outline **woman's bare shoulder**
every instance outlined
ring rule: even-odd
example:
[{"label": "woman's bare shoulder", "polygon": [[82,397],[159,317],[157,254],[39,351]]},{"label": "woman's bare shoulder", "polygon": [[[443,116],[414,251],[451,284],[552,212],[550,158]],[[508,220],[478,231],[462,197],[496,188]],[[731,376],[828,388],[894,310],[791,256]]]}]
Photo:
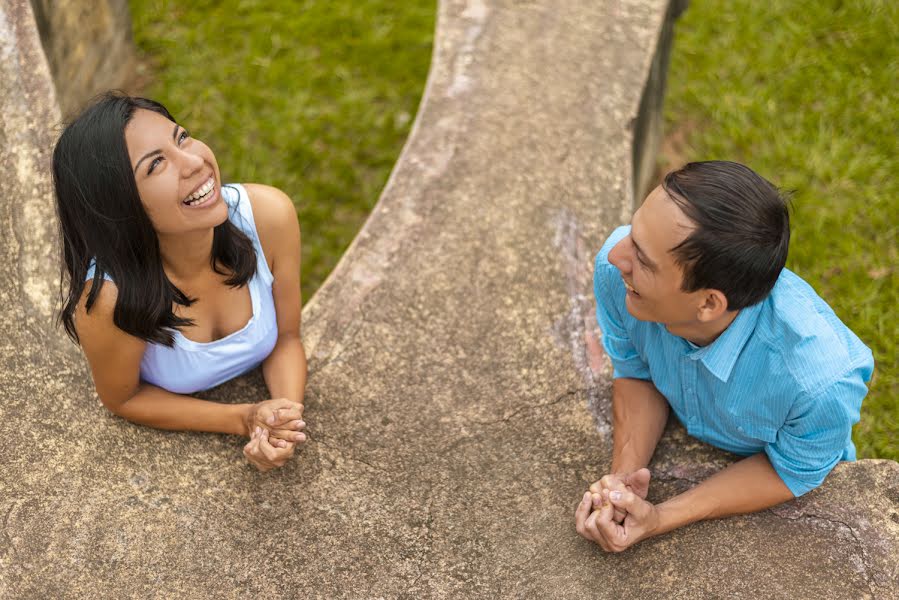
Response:
[{"label": "woman's bare shoulder", "polygon": [[96,297],[88,310],[87,305],[94,284],[93,280],[88,280],[85,284],[75,310],[76,326],[80,329],[83,324],[93,328],[107,322],[112,325],[114,311],[118,296],[118,287],[110,280],[103,280]]},{"label": "woman's bare shoulder", "polygon": [[262,184],[247,183],[243,184],[249,196],[258,234],[264,245],[268,241],[275,241],[284,236],[290,236],[295,231],[298,236],[298,220],[295,206],[290,197],[278,188]]}]

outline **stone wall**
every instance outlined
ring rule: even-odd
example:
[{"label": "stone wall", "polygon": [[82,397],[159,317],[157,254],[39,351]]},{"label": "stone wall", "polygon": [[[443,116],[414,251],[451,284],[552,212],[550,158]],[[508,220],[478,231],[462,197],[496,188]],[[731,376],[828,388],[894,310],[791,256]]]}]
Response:
[{"label": "stone wall", "polygon": [[31,0],[33,11],[50,69],[56,86],[57,94],[64,118],[77,113],[94,95],[110,89],[124,88],[133,77],[136,55],[132,40],[131,20],[128,0]]},{"label": "stone wall", "polygon": [[[83,358],[51,323],[57,263],[47,160],[58,114],[29,4],[24,0],[0,0],[0,136],[0,421],[0,598],[160,597],[463,598],[896,598],[899,569],[899,465],[886,460],[840,464],[822,487],[794,502],[754,515],[697,524],[641,544],[621,555],[607,555],[575,535],[572,512],[586,485],[604,472],[610,459],[609,366],[596,343],[590,286],[591,259],[610,230],[628,218],[633,205],[635,124],[670,10],[666,0],[441,1],[431,74],[412,133],[375,210],[330,278],[304,309],[304,339],[311,359],[306,412],[311,438],[298,458],[276,472],[260,475],[244,462],[237,437],[151,430],[117,419],[99,406]],[[651,500],[666,499],[728,464],[734,458],[691,439],[672,422],[654,458]],[[229,403],[265,397],[258,371],[205,395]]]}]

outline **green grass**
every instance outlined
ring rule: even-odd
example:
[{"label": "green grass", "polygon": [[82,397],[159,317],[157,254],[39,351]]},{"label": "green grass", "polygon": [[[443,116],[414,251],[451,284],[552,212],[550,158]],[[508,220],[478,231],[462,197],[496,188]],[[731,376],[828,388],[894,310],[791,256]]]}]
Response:
[{"label": "green grass", "polygon": [[177,119],[214,150],[225,180],[266,183],[282,189],[295,201],[303,230],[302,286],[307,300],[333,268],[373,207],[409,132],[427,76],[432,47],[436,3],[432,0],[362,0],[348,1],[210,0],[187,3],[163,0],[131,0],[134,38],[150,67],[145,94],[164,103]]},{"label": "green grass", "polygon": [[899,122],[899,95],[896,90],[899,70],[899,5],[892,1],[781,0],[695,0],[677,24],[666,103],[666,127],[686,138],[685,160],[724,158],[746,163],[784,189],[793,190],[792,241],[788,266],[809,282],[844,321],[874,352],[876,364],[874,379],[853,436],[860,456],[899,459],[899,379],[896,367],[897,317],[897,222],[899,218],[899,167],[896,136]]},{"label": "green grass", "polygon": [[[853,330],[873,349],[878,366],[854,436],[860,456],[899,459],[899,378],[896,371],[897,310],[896,229],[899,201],[896,126],[899,121],[899,98],[896,93],[898,10],[890,0],[821,1],[695,0],[679,22],[670,72],[666,115],[668,129],[686,137],[685,159],[726,158],[745,162],[782,187],[794,190],[793,241],[788,266],[809,281]],[[307,299],[330,272],[373,206],[408,133],[423,88],[430,59],[436,1],[390,2],[386,0],[332,1],[229,0],[180,3],[164,0],[131,0],[135,39],[151,65],[147,95],[163,101],[194,134],[213,148],[227,180],[269,183],[286,191],[296,203],[303,228],[303,291]]]}]

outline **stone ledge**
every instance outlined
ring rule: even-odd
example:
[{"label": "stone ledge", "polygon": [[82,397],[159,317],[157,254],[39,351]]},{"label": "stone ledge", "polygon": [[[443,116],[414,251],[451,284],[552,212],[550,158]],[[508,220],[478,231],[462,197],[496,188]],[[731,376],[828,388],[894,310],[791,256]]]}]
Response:
[{"label": "stone ledge", "polygon": [[[306,409],[312,438],[300,457],[278,472],[258,475],[244,463],[236,437],[154,431],[113,418],[98,405],[84,360],[50,323],[54,233],[47,172],[50,129],[59,116],[26,1],[0,2],[0,48],[15,60],[3,61],[2,136],[15,144],[0,163],[0,221],[6,233],[0,243],[0,448],[5,464],[0,476],[0,597],[249,597],[612,597],[896,597],[897,463],[871,460],[839,466],[821,489],[770,512],[690,526],[616,556],[606,555],[574,534],[573,509],[586,484],[600,476],[610,457],[607,366],[601,354],[585,350],[593,332],[590,262],[606,233],[628,218],[632,206],[634,125],[669,8],[664,0],[573,2],[445,0],[441,3],[432,69],[414,130],[376,209],[331,278],[304,310],[304,336],[312,361]],[[674,493],[732,460],[671,426],[654,461],[654,499]],[[265,392],[256,372],[207,394],[224,402],[260,398]]]}]

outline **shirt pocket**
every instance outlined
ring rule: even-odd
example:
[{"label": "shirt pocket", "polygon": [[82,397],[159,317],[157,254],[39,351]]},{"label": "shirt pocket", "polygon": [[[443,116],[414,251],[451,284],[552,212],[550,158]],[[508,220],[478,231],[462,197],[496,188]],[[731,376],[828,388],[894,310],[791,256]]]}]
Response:
[{"label": "shirt pocket", "polygon": [[734,415],[733,428],[736,434],[745,442],[751,443],[754,442],[764,444],[774,443],[777,438],[778,429],[767,423],[761,423],[752,421],[738,415]]}]

